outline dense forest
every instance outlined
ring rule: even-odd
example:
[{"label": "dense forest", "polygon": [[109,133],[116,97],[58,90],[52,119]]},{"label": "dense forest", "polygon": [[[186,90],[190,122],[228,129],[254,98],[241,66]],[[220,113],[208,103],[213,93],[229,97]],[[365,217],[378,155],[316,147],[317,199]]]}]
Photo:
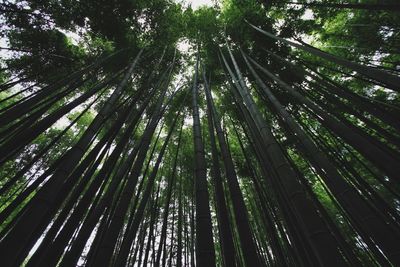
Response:
[{"label": "dense forest", "polygon": [[398,0],[214,0],[208,5],[192,7],[190,3],[170,0],[0,0],[0,265],[4,267],[19,266],[39,267],[68,266],[197,266],[202,267],[309,266],[400,266],[400,4]]}]

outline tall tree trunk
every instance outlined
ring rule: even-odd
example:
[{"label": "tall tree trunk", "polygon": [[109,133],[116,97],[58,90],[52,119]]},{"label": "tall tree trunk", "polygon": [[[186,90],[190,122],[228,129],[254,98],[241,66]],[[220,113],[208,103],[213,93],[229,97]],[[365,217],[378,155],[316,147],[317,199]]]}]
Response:
[{"label": "tall tree trunk", "polygon": [[208,266],[210,267],[215,266],[215,252],[214,248],[209,199],[209,195],[207,185],[207,178],[205,156],[201,133],[201,127],[199,115],[198,96],[198,75],[199,55],[197,55],[197,59],[193,81],[192,91],[193,125],[193,131],[195,159],[195,167],[194,174],[195,172],[196,212],[196,263],[200,266]]},{"label": "tall tree trunk", "polygon": [[290,166],[276,141],[255,105],[254,101],[249,94],[248,90],[241,76],[232,54],[229,49],[232,61],[239,77],[239,81],[234,78],[235,77],[226,61],[225,57],[221,54],[227,68],[241,97],[249,110],[255,122],[263,140],[265,151],[280,179],[283,186],[287,192],[287,197],[290,204],[295,210],[298,223],[300,228],[307,233],[307,238],[311,245],[317,261],[321,264],[332,264],[345,265],[344,261],[340,253],[336,242],[317,212],[314,206],[306,197],[304,190],[299,183],[296,177],[297,175]]},{"label": "tall tree trunk", "polygon": [[400,251],[397,251],[395,243],[400,239],[387,223],[379,218],[373,209],[361,197],[341,176],[334,166],[330,163],[328,158],[316,146],[308,137],[296,122],[292,118],[275,97],[270,90],[262,81],[250,64],[247,58],[242,51],[243,58],[256,81],[277,111],[282,120],[293,133],[294,136],[299,139],[305,151],[304,155],[310,158],[311,162],[315,165],[317,171],[324,180],[339,202],[353,219],[358,222],[365,232],[369,234],[372,238],[396,265],[399,259],[392,255],[400,255]]},{"label": "tall tree trunk", "polygon": [[182,190],[182,186],[183,188],[182,181],[182,170],[180,170],[178,177],[180,177],[178,191],[178,215],[177,219],[178,223],[177,228],[177,245],[176,266],[178,267],[182,267],[182,250],[183,246],[182,241],[183,234],[182,232],[183,228],[182,226],[183,222],[186,222],[186,218],[183,217],[183,211]]},{"label": "tall tree trunk", "polygon": [[[175,154],[173,164],[172,173],[168,176],[170,177],[168,182],[167,193],[163,209],[163,220],[160,238],[159,245],[157,252],[157,256],[154,265],[158,267],[160,265],[161,253],[162,249],[161,247],[164,242],[166,238],[167,232],[167,221],[169,213],[169,208],[172,194],[175,183],[176,178],[176,174],[178,159],[180,145],[182,132],[183,122],[181,127],[180,132],[178,139],[178,145]],[[166,255],[164,255],[165,259]]]},{"label": "tall tree trunk", "polygon": [[[221,244],[221,251],[224,267],[232,266],[232,267],[236,266],[235,257],[235,250],[233,240],[233,236],[227,209],[226,204],[225,195],[222,180],[218,152],[215,140],[214,127],[214,119],[211,108],[209,102],[208,90],[205,86],[206,91],[207,101],[207,111],[209,132],[209,136],[211,145],[212,165],[211,173],[213,178],[214,187],[215,193],[216,209],[218,220],[219,237]],[[204,74],[203,78],[205,82]]]},{"label": "tall tree trunk", "polygon": [[[160,185],[159,183],[156,195],[157,196],[155,201],[152,207],[152,210],[150,220],[149,236],[147,242],[146,249],[143,262],[143,266],[148,266],[148,260],[151,244],[152,239],[153,241],[153,236],[155,236],[154,229],[157,228],[153,226],[155,226],[155,223],[158,217],[158,213],[159,195]],[[139,267],[140,265],[140,261],[138,265]]]},{"label": "tall tree trunk", "polygon": [[129,78],[130,78],[143,50],[141,50],[135,59],[123,80],[110,97],[109,100],[96,117],[92,123],[76,145],[70,149],[63,159],[62,167],[55,172],[49,180],[31,200],[27,205],[29,206],[14,227],[0,243],[0,257],[6,259],[3,263],[5,267],[13,265],[17,259],[22,246],[28,241],[31,236],[41,224],[41,220],[51,209],[58,192],[61,188],[65,178],[67,178],[69,171],[74,168],[79,161],[98,130],[104,117],[108,114],[119,97]]},{"label": "tall tree trunk", "polygon": [[[393,156],[381,150],[381,148],[372,143],[356,132],[353,131],[348,127],[334,118],[311,101],[304,97],[293,88],[284,82],[250,58],[249,58],[252,63],[270,78],[276,82],[297,100],[301,103],[312,109],[318,115],[317,117],[321,123],[331,129],[345,140],[356,149],[364,156],[373,163],[390,177],[396,180],[400,180],[400,165],[398,164],[398,160],[394,159]],[[318,116],[322,118],[321,120]]]},{"label": "tall tree trunk", "polygon": [[399,86],[400,82],[400,78],[396,76],[381,70],[374,68],[358,64],[322,51],[309,45],[306,46],[298,44],[276,36],[257,27],[249,23],[251,27],[269,37],[283,42],[291,46],[301,49],[314,55],[325,59],[329,61],[353,70],[365,76],[384,84],[388,88],[400,92],[400,88]]},{"label": "tall tree trunk", "polygon": [[120,73],[116,74],[95,86],[90,90],[84,93],[80,96],[69,103],[63,106],[51,114],[42,119],[35,123],[31,123],[29,128],[25,128],[24,130],[17,133],[18,134],[13,134],[12,138],[3,143],[0,148],[0,151],[8,151],[2,155],[13,155],[21,149],[32,141],[52,125],[59,119],[63,116],[69,112],[74,108],[81,104],[94,94],[96,93],[116,78]]},{"label": "tall tree trunk", "polygon": [[240,241],[240,245],[246,266],[257,266],[261,265],[257,253],[256,246],[252,237],[252,232],[248,218],[247,211],[239,185],[233,162],[220,124],[220,119],[215,108],[207,82],[205,78],[205,74],[203,70],[204,87],[206,94],[208,107],[212,113],[212,117],[216,130],[218,139],[225,168],[226,177],[234,212],[234,216],[238,230]]},{"label": "tall tree trunk", "polygon": [[142,138],[140,151],[135,162],[130,176],[121,195],[120,203],[117,207],[103,240],[100,245],[93,263],[95,265],[100,265],[105,263],[109,264],[112,256],[116,240],[123,225],[126,212],[129,206],[132,194],[134,190],[143,165],[152,136],[155,130],[161,115],[161,108],[166,89],[166,87],[159,97],[151,122],[148,125]]}]

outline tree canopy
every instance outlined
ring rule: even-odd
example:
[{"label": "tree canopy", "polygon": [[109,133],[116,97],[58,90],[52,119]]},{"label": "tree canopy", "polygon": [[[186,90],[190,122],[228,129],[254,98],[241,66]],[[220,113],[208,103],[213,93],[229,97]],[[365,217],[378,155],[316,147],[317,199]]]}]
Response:
[{"label": "tree canopy", "polygon": [[400,266],[400,20],[400,4],[395,0],[300,1],[214,0],[211,5],[194,8],[188,3],[170,0],[88,0],[84,1],[2,0],[0,6],[0,253],[2,266],[259,266]]}]

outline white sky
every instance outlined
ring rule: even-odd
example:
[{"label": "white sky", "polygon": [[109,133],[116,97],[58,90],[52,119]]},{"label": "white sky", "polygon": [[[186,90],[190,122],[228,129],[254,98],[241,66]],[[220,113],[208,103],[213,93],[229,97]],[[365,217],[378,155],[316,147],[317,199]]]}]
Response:
[{"label": "white sky", "polygon": [[206,5],[207,6],[212,6],[213,4],[213,0],[183,0],[185,1],[181,1],[187,4],[191,4],[191,5],[193,9],[197,9],[198,7]]}]

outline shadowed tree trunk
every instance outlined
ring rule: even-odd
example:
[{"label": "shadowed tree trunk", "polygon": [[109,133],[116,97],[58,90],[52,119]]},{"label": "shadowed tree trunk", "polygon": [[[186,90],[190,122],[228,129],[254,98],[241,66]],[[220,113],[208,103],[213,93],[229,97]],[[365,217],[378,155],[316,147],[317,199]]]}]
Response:
[{"label": "shadowed tree trunk", "polygon": [[62,167],[55,172],[47,184],[41,188],[40,192],[35,195],[33,199],[30,200],[28,207],[18,222],[2,241],[0,247],[1,255],[6,255],[7,260],[2,264],[5,266],[10,266],[16,261],[22,245],[27,241],[41,223],[40,221],[52,207],[52,203],[56,197],[63,184],[63,180],[67,177],[68,170],[71,170],[78,162],[95,134],[100,126],[103,119],[109,112],[119,97],[129,78],[130,78],[143,50],[140,51],[123,80],[115,90],[104,107],[102,109],[79,141],[64,157]]},{"label": "shadowed tree trunk", "polygon": [[400,78],[387,72],[374,68],[358,64],[347,60],[342,58],[337,57],[333,55],[320,50],[309,45],[306,46],[298,44],[276,36],[257,27],[249,23],[251,27],[269,37],[283,42],[294,47],[301,49],[314,55],[325,59],[334,63],[345,67],[353,70],[361,74],[374,80],[378,81],[386,86],[386,87],[395,91],[400,91],[399,86],[400,82]]},{"label": "shadowed tree trunk", "polygon": [[[218,218],[219,234],[221,245],[223,261],[224,266],[236,266],[235,257],[235,250],[233,240],[233,236],[229,219],[227,206],[224,194],[224,190],[222,180],[219,160],[217,146],[216,146],[214,130],[214,118],[212,112],[208,89],[205,84],[205,91],[207,98],[207,110],[209,133],[211,146],[212,160],[212,174],[215,190],[216,210]],[[203,79],[205,83],[205,75],[203,71]]]},{"label": "shadowed tree trunk", "polygon": [[195,72],[193,80],[192,92],[193,124],[193,131],[195,159],[195,168],[194,172],[195,176],[196,222],[196,263],[200,266],[215,266],[215,253],[212,235],[211,217],[209,203],[209,195],[207,186],[206,167],[203,142],[202,141],[198,102],[198,74],[199,56],[198,54],[196,63]]},{"label": "shadowed tree trunk", "polygon": [[243,57],[247,64],[259,87],[260,86],[287,126],[299,140],[305,151],[304,153],[305,157],[309,157],[311,161],[315,166],[317,171],[324,180],[332,192],[337,198],[339,202],[354,220],[358,222],[365,232],[369,234],[376,243],[386,252],[388,257],[392,258],[393,262],[397,262],[392,255],[400,254],[395,248],[396,239],[400,239],[400,235],[396,237],[396,233],[390,229],[386,222],[377,216],[375,212],[348,183],[347,184],[336,169],[325,156],[308,137],[296,122],[292,118],[288,112],[283,107],[256,73],[245,56],[242,51]]},{"label": "shadowed tree trunk", "polygon": [[215,126],[223,160],[224,162],[226,177],[234,212],[234,216],[238,230],[240,240],[240,244],[246,266],[257,266],[261,265],[256,250],[256,246],[252,237],[252,232],[247,214],[247,210],[243,198],[239,185],[233,162],[225,140],[221,125],[220,124],[220,119],[215,108],[205,77],[205,73],[203,71],[204,86],[206,93],[208,107],[211,111],[213,120]]},{"label": "shadowed tree trunk", "polygon": [[319,119],[321,123],[331,129],[359,151],[364,156],[372,162],[373,162],[390,177],[396,180],[399,180],[400,166],[398,166],[397,161],[393,156],[385,152],[378,146],[372,143],[363,136],[358,133],[353,131],[348,127],[333,117],[331,115],[303,96],[286,83],[274,75],[250,58],[250,61],[265,74],[276,82],[297,100],[311,109],[323,119]]},{"label": "shadowed tree trunk", "polygon": [[288,0],[284,1],[222,1],[217,5],[196,8],[167,0],[129,1],[50,1],[21,1],[4,0],[0,16],[4,58],[0,60],[0,266],[54,267],[87,266],[228,267],[333,266],[396,266],[400,264],[400,212],[399,208],[400,186],[400,121],[398,27],[400,21],[395,12],[400,10],[393,0],[380,3],[369,1]]},{"label": "shadowed tree trunk", "polygon": [[[306,197],[304,192],[301,186],[296,179],[296,175],[288,163],[266,124],[262,118],[246,88],[243,80],[240,76],[239,81],[233,78],[233,74],[228,65],[222,53],[222,55],[226,66],[233,80],[237,90],[250,112],[262,137],[268,155],[286,190],[291,190],[288,192],[288,199],[295,209],[301,226],[308,233],[307,236],[315,254],[316,259],[322,264],[325,262],[331,264],[334,262],[340,265],[345,264],[337,246],[336,242],[328,230],[310,201]],[[238,68],[231,52],[230,53],[232,61],[239,77]],[[245,87],[247,90],[243,91]]]}]

